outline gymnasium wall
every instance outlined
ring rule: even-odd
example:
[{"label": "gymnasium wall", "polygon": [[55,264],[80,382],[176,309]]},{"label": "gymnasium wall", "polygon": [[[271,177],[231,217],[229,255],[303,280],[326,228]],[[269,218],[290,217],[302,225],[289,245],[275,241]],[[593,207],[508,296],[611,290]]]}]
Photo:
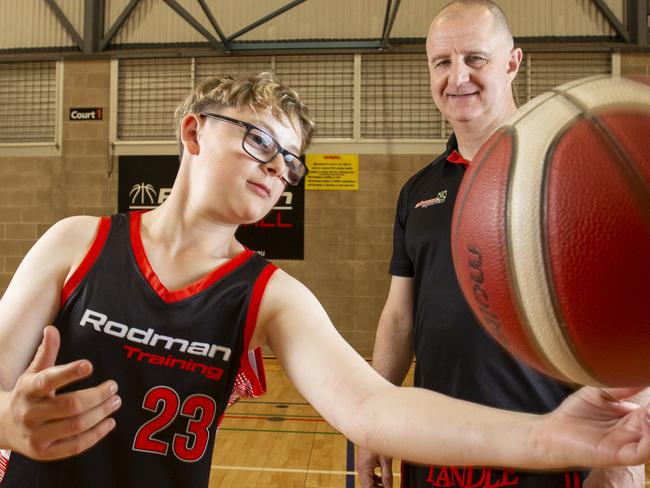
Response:
[{"label": "gymnasium wall", "polygon": [[644,52],[630,52],[632,53],[627,53],[621,56],[621,73],[631,76],[643,76],[650,77],[650,53]]},{"label": "gymnasium wall", "polygon": [[[360,154],[360,187],[358,191],[307,191],[305,207],[305,261],[278,261],[281,267],[301,280],[319,297],[339,331],[363,355],[370,356],[377,321],[385,299],[389,283],[387,270],[391,247],[394,207],[399,189],[407,178],[431,159],[432,154],[406,155],[392,154]],[[62,78],[63,88],[60,156],[33,155],[11,156],[0,149],[0,293],[4,292],[20,261],[34,242],[55,221],[70,215],[80,214],[101,215],[116,211],[117,157],[110,156],[109,114],[106,110],[103,121],[75,122],[68,121],[69,107],[108,107],[110,103],[110,61],[95,61],[64,61]],[[621,73],[650,75],[650,53],[623,53],[621,57]]]},{"label": "gymnasium wall", "polygon": [[[62,142],[59,156],[30,155],[20,156],[3,155],[0,148],[0,274],[0,292],[4,292],[21,259],[37,239],[54,222],[67,216],[79,214],[102,215],[113,211],[115,207],[114,175],[108,145],[108,120],[86,122],[68,121],[69,107],[88,107],[109,106],[109,61],[63,62],[63,107],[61,120]],[[22,115],[17,113],[12,116],[17,119]]]}]

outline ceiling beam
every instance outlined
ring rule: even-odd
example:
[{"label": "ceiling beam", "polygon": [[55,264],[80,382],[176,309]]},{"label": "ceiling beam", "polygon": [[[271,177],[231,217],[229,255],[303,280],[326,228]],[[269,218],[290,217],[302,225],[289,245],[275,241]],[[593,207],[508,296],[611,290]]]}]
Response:
[{"label": "ceiling beam", "polygon": [[631,43],[643,46],[648,46],[649,41],[648,36],[648,24],[649,4],[648,0],[627,0],[627,23],[628,31],[630,34],[630,41]]},{"label": "ceiling beam", "polygon": [[81,37],[67,17],[55,0],[45,0],[47,4],[53,12],[68,34],[73,40],[81,52],[85,52],[85,43]]},{"label": "ceiling beam", "polygon": [[387,24],[385,22],[384,30],[382,34],[381,49],[387,49],[389,42],[390,34],[399,9],[401,0],[394,0],[393,8],[390,17]]},{"label": "ceiling beam", "polygon": [[233,40],[278,16],[287,11],[302,3],[307,0],[293,0],[293,1],[260,19],[228,37],[228,41],[229,43]]},{"label": "ceiling beam", "polygon": [[226,50],[223,44],[218,40],[199,22],[175,0],[162,0],[196,30],[207,39],[211,46],[221,53],[226,53]]},{"label": "ceiling beam", "polygon": [[109,30],[100,41],[98,50],[101,51],[105,50],[112,40],[118,31],[119,31],[140,1],[141,0],[130,0],[129,4],[125,8],[120,14]]},{"label": "ceiling beam", "polygon": [[98,51],[104,28],[104,20],[105,0],[85,0],[84,9],[84,47],[83,51],[86,53],[92,53]]},{"label": "ceiling beam", "polygon": [[228,50],[228,46],[229,42],[224,33],[221,29],[214,16],[211,10],[204,0],[198,0],[199,3],[209,21],[219,37],[226,50]]},{"label": "ceiling beam", "polygon": [[630,36],[628,31],[626,28],[616,16],[604,0],[592,0],[596,6],[605,17],[607,21],[611,24],[618,34],[626,43],[630,43]]},{"label": "ceiling beam", "polygon": [[381,37],[383,38],[385,33],[386,33],[390,16],[392,3],[392,0],[387,0],[386,2],[386,6],[385,11]]}]

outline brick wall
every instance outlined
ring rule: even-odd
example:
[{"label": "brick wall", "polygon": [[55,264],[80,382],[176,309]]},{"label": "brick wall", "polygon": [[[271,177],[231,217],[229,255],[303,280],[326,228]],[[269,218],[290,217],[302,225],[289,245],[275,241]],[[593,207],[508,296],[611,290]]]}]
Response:
[{"label": "brick wall", "polygon": [[[115,207],[110,161],[108,155],[108,124],[109,76],[110,64],[106,61],[85,61],[81,62],[65,62],[64,67],[62,140],[62,157],[0,157],[0,293],[3,293],[20,261],[39,236],[57,220],[69,215],[82,214],[100,215]],[[70,106],[105,108],[104,121],[67,121]]]},{"label": "brick wall", "polygon": [[0,253],[0,288],[3,292],[21,258],[31,246],[38,236],[52,221],[52,198],[53,166],[57,162],[50,158],[8,158],[1,161],[0,168]]},{"label": "brick wall", "polygon": [[650,52],[627,52],[621,54],[621,74],[626,75],[633,75],[650,76]]},{"label": "brick wall", "polygon": [[392,250],[392,230],[397,196],[402,185],[409,177],[432,159],[431,155],[405,156],[361,155],[359,159],[360,178],[358,191],[307,191],[305,215],[305,261],[278,261],[280,266],[308,286],[320,300],[337,328],[359,353],[367,357],[371,355],[377,323],[386,298],[390,282],[388,266]]}]

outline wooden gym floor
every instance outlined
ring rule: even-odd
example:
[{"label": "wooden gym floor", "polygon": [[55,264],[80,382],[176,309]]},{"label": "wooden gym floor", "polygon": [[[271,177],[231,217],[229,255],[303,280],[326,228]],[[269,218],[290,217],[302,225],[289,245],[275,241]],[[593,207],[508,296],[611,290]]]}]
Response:
[{"label": "wooden gym floor", "polygon": [[[209,488],[351,488],[360,486],[355,475],[354,446],[328,424],[302,397],[289,382],[275,359],[264,359],[267,381],[267,394],[257,400],[237,402],[227,411],[216,439]],[[394,487],[399,487],[399,464],[393,461]],[[412,370],[404,384],[412,384]],[[646,478],[650,480],[650,473],[646,468]]]},{"label": "wooden gym floor", "polygon": [[[217,436],[212,465],[210,488],[247,488],[252,487],[301,488],[350,488],[359,486],[354,471],[354,447],[339,433],[332,428],[302,397],[289,382],[275,359],[264,359],[267,381],[267,394],[257,400],[236,402],[227,412]],[[399,468],[396,462],[393,470],[398,476]]]}]

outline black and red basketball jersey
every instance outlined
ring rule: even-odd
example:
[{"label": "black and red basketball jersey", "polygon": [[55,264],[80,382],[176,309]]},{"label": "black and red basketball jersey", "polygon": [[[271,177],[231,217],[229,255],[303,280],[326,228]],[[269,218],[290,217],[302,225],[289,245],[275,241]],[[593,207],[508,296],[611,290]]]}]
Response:
[{"label": "black and red basketball jersey", "polygon": [[208,485],[215,434],[225,409],[236,396],[260,396],[266,389],[260,350],[248,352],[248,346],[255,326],[259,305],[268,280],[276,268],[251,250],[245,250],[195,283],[180,290],[170,291],[163,286],[148,262],[140,237],[140,214],[117,214],[102,219],[94,243],[85,259],[63,288],[61,309],[55,323],[62,337],[58,365],[86,357],[93,363],[94,371],[90,378],[72,386],[74,390],[95,386],[108,379],[116,380],[123,406],[115,413],[116,427],[106,438],[81,455],[56,462],[37,462],[16,453],[11,454],[2,487],[100,488],[129,487],[200,487]]}]

